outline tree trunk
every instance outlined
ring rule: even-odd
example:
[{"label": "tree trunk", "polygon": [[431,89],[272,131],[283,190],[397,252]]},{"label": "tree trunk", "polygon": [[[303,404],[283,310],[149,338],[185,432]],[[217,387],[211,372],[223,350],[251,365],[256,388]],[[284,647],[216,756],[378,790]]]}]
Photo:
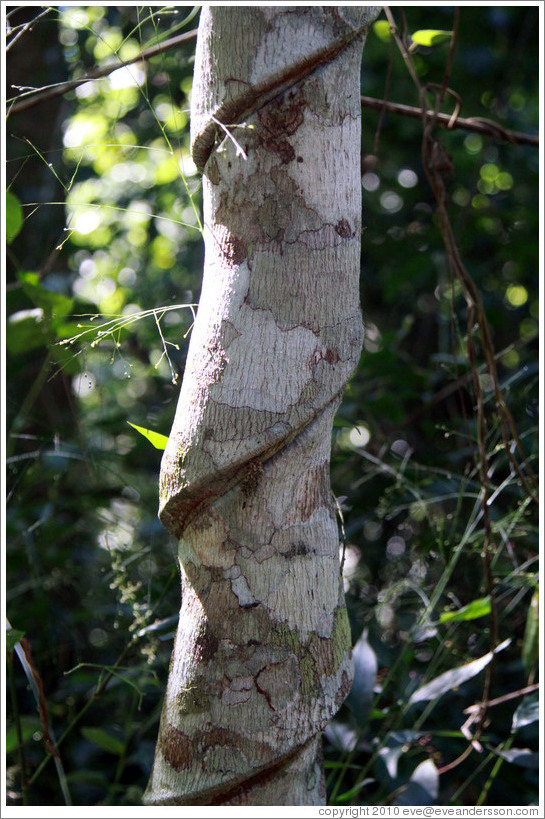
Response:
[{"label": "tree trunk", "polygon": [[361,215],[359,66],[366,27],[379,10],[367,7],[205,7],[201,14],[192,99],[192,149],[196,164],[204,173],[205,268],[201,297],[176,415],[161,469],[160,519],[179,539],[182,603],[152,775],[145,796],[145,804],[324,805],[325,789],[321,758],[321,732],[347,696],[352,678],[350,631],[343,597],[337,525],[330,498],[329,469],[331,427],[343,390],[359,358],[363,333],[359,304]]}]

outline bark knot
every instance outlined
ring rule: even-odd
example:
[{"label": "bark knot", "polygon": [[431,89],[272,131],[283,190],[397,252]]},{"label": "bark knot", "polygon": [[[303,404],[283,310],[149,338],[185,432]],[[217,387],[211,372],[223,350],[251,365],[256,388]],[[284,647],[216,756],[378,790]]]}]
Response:
[{"label": "bark knot", "polygon": [[241,487],[244,497],[250,497],[259,485],[263,472],[263,463],[258,459],[253,459],[246,464],[243,475],[240,482]]},{"label": "bark knot", "polygon": [[342,218],[335,226],[335,230],[337,234],[343,238],[352,238],[354,234],[353,233],[349,223],[346,219]]}]

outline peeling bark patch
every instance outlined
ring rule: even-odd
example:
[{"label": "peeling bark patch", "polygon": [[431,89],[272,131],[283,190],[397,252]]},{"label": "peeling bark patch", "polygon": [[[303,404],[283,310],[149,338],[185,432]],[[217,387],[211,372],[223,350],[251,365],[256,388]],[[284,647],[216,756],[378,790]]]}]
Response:
[{"label": "peeling bark patch", "polygon": [[233,592],[239,600],[239,604],[243,609],[247,608],[251,608],[259,605],[259,601],[254,598],[248,585],[248,583],[245,577],[241,575],[241,576],[234,578],[231,582],[231,587]]},{"label": "peeling bark patch", "polygon": [[188,768],[191,766],[193,757],[191,740],[187,735],[173,726],[169,724],[161,731],[160,738],[160,743],[161,753],[170,767],[179,772]]},{"label": "peeling bark patch", "polygon": [[353,233],[347,220],[343,218],[335,225],[335,230],[337,234],[343,238],[352,238],[354,234]]},{"label": "peeling bark patch", "polygon": [[247,258],[247,247],[245,242],[242,238],[235,235],[224,225],[218,225],[214,232],[214,235],[218,245],[219,250],[222,256],[227,263],[233,266],[239,265]]},{"label": "peeling bark patch", "polygon": [[269,151],[278,155],[284,165],[296,158],[295,150],[286,137],[294,134],[302,123],[304,118],[304,110],[306,103],[303,93],[299,90],[289,92],[283,97],[273,101],[258,112],[259,118],[263,129],[259,136],[261,144]]}]

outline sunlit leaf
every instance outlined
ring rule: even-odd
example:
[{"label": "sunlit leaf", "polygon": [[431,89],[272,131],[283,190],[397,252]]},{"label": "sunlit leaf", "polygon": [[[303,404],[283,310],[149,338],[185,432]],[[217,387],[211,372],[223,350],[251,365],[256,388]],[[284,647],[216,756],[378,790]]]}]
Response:
[{"label": "sunlit leaf", "polygon": [[435,804],[437,800],[439,789],[439,775],[436,767],[431,759],[427,759],[418,765],[415,769],[407,785],[393,803],[394,805],[411,806],[427,806]]},{"label": "sunlit leaf", "polygon": [[147,438],[154,447],[159,450],[164,450],[168,441],[168,437],[154,431],[141,427],[130,422],[126,422],[144,437]]},{"label": "sunlit leaf", "polygon": [[508,750],[490,749],[496,754],[506,761],[524,768],[534,769],[538,769],[539,765],[539,754],[527,748],[512,748]]},{"label": "sunlit leaf", "polygon": [[386,747],[379,749],[378,756],[381,762],[383,762],[391,779],[395,779],[397,775],[398,762],[403,752],[403,745],[398,745],[394,747]]},{"label": "sunlit leaf", "polygon": [[378,666],[376,655],[367,638],[367,629],[365,629],[353,649],[354,671],[354,682],[346,701],[356,717],[360,725],[364,725],[371,709]]},{"label": "sunlit leaf", "polygon": [[10,191],[6,191],[6,240],[9,245],[16,237],[22,228],[24,219],[21,204],[17,196]]},{"label": "sunlit leaf", "polygon": [[489,664],[494,654],[506,647],[510,642],[510,640],[506,640],[492,652],[489,652],[481,657],[471,662],[445,672],[418,689],[410,697],[409,704],[413,704],[424,701],[433,700],[454,689],[475,676]]},{"label": "sunlit leaf", "polygon": [[47,338],[43,328],[43,324],[44,312],[42,308],[38,307],[27,310],[21,310],[8,316],[6,331],[6,346],[9,352],[13,354],[23,353],[40,346],[44,346],[47,342]]},{"label": "sunlit leaf", "polygon": [[448,40],[453,36],[451,31],[428,29],[426,29],[415,31],[412,35],[412,39],[415,44],[427,47],[436,46]]},{"label": "sunlit leaf", "polygon": [[337,720],[334,720],[326,726],[325,735],[330,745],[335,749],[349,753],[353,751],[357,745],[360,733],[348,725]]},{"label": "sunlit leaf", "polygon": [[378,757],[384,765],[389,776],[392,780],[396,779],[398,772],[398,762],[402,754],[406,752],[407,746],[419,740],[423,736],[422,732],[406,729],[392,732],[386,741],[386,745],[378,750]]},{"label": "sunlit leaf", "polygon": [[516,710],[513,716],[512,731],[514,732],[523,727],[539,720],[539,697],[537,692],[529,696],[525,697]]},{"label": "sunlit leaf", "polygon": [[525,668],[528,673],[535,667],[538,661],[539,645],[539,593],[536,589],[532,597],[528,611],[525,628],[522,649],[522,660]]},{"label": "sunlit leaf", "polygon": [[491,608],[490,597],[478,598],[457,611],[453,612],[448,611],[441,614],[439,618],[439,623],[442,624],[450,622],[465,621],[477,619],[490,613]]}]

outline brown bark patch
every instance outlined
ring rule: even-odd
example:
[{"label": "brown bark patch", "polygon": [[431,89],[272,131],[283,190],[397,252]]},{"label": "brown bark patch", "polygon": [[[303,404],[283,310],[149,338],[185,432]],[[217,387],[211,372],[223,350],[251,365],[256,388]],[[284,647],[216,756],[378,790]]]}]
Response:
[{"label": "brown bark patch", "polygon": [[234,266],[241,264],[246,259],[247,253],[247,247],[245,242],[242,238],[235,235],[224,225],[219,225],[214,231],[214,235],[217,242],[220,253],[227,263]]},{"label": "brown bark patch", "polygon": [[284,557],[288,558],[292,558],[298,556],[305,556],[312,553],[313,549],[307,544],[303,541],[296,542],[291,542],[286,550],[281,550],[280,552]]},{"label": "brown bark patch", "polygon": [[343,218],[335,225],[335,230],[337,234],[343,238],[351,238],[353,235],[349,222]]},{"label": "brown bark patch", "polygon": [[295,150],[286,137],[295,133],[302,123],[304,118],[304,110],[306,103],[303,92],[299,89],[295,91],[291,91],[277,100],[273,101],[258,112],[262,128],[260,135],[260,143],[269,151],[277,154],[284,165],[296,158]]},{"label": "brown bark patch", "polygon": [[190,767],[192,763],[192,744],[190,739],[187,735],[170,724],[160,732],[160,746],[162,755],[171,768],[179,772]]},{"label": "brown bark patch", "polygon": [[218,638],[215,635],[208,624],[204,627],[197,636],[195,645],[199,658],[202,662],[207,662],[211,660],[217,651],[219,646]]},{"label": "brown bark patch", "polygon": [[209,179],[213,185],[218,185],[221,178],[219,169],[216,157],[212,156],[208,162],[206,168],[206,174]]},{"label": "brown bark patch", "polygon": [[240,483],[243,495],[248,498],[254,493],[260,483],[263,472],[263,463],[258,459],[252,459],[246,465],[243,472]]},{"label": "brown bark patch", "polygon": [[331,365],[335,364],[339,362],[339,356],[337,351],[329,348],[327,348],[326,353],[324,359],[327,363]]}]

